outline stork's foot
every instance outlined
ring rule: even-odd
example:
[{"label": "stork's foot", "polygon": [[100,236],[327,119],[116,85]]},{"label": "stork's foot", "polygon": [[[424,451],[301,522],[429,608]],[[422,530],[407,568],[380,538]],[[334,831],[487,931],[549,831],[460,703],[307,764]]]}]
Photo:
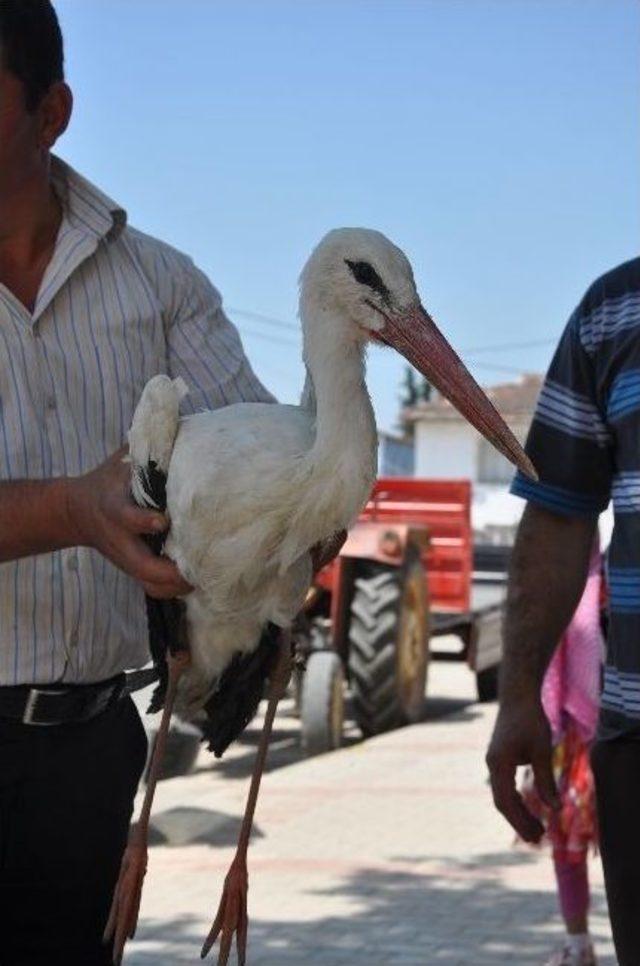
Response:
[{"label": "stork's foot", "polygon": [[227,966],[234,935],[235,933],[238,959],[238,966],[245,966],[248,927],[247,904],[248,881],[246,855],[239,853],[235,857],[225,880],[221,901],[214,922],[201,950],[201,959],[205,959],[220,935],[220,948],[217,966]]},{"label": "stork's foot", "polygon": [[144,878],[147,866],[147,850],[146,843],[136,841],[134,836],[134,840],[129,843],[123,856],[118,880],[115,888],[111,907],[103,938],[106,943],[113,939],[113,963],[117,966],[121,963],[125,945],[128,938],[133,938],[136,929]]}]

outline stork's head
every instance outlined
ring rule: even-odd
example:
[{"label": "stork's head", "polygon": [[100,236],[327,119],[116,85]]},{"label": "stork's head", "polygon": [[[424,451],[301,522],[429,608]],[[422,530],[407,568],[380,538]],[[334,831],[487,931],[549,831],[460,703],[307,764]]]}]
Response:
[{"label": "stork's head", "polygon": [[344,326],[343,335],[361,342],[369,340],[387,345],[397,350],[419,371],[501,452],[527,475],[536,479],[535,469],[514,436],[421,304],[410,263],[402,251],[379,232],[367,229],[343,228],[329,232],[312,253],[301,274],[301,314],[306,323]]}]

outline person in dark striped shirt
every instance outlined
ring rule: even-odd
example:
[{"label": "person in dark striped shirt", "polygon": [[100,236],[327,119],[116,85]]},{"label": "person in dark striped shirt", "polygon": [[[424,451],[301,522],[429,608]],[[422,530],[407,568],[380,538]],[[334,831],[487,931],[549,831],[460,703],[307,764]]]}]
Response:
[{"label": "person in dark striped shirt", "polygon": [[130,227],[123,209],[50,152],[71,116],[71,92],[64,82],[62,38],[50,0],[0,0],[0,918],[1,966],[96,966],[111,963],[111,949],[101,941],[146,751],[146,736],[131,700],[125,693],[123,671],[144,665],[149,657],[144,593],[170,598],[190,590],[170,561],[153,556],[142,536],[168,526],[164,516],[134,507],[129,496],[129,469],[122,463],[123,445],[137,399],[149,377],[162,372],[183,377],[190,390],[185,412],[242,401],[271,400],[246,360],[237,332],[225,316],[219,294],[188,257]]},{"label": "person in dark striped shirt", "polygon": [[557,800],[551,771],[550,736],[540,701],[541,681],[551,656],[576,607],[583,588],[598,516],[613,499],[615,520],[608,569],[610,599],[609,630],[598,733],[592,757],[597,789],[603,865],[615,943],[620,966],[637,966],[640,962],[640,257],[609,271],[591,286],[568,322],[542,389],[526,447],[540,477],[536,483],[517,475],[511,491],[527,500],[513,553],[505,628],[505,654],[502,674],[500,711],[487,757],[496,805],[526,840],[538,840],[543,829],[526,810],[514,784],[516,766],[527,762],[533,766],[539,791],[551,805]]}]

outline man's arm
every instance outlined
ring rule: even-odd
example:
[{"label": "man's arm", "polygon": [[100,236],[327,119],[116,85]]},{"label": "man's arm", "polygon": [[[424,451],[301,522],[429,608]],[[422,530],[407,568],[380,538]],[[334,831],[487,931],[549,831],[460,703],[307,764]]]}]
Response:
[{"label": "man's arm", "polygon": [[584,588],[590,553],[597,523],[597,516],[562,516],[528,503],[519,528],[511,563],[504,631],[505,651],[501,670],[500,691],[500,709],[487,756],[495,804],[524,840],[538,842],[543,832],[542,826],[528,811],[516,789],[515,777],[517,765],[532,765],[538,792],[551,807],[557,805],[551,760],[551,733],[541,702],[541,685],[550,659],[574,613]]},{"label": "man's arm", "polygon": [[114,454],[105,463],[82,477],[0,482],[0,562],[74,546],[92,546],[118,567],[139,581],[150,596],[168,598],[187,593],[191,588],[180,576],[175,565],[169,559],[156,557],[142,539],[141,535],[166,530],[167,521],[164,515],[136,507],[129,497],[130,469],[123,461],[124,449]]},{"label": "man's arm", "polygon": [[237,330],[224,313],[220,293],[188,257],[164,245],[154,254],[162,267],[162,272],[156,272],[158,297],[162,304],[166,327],[168,373],[173,377],[182,376],[190,391],[181,407],[181,412],[187,414],[205,409],[213,409],[240,402],[275,402],[274,397],[262,384],[255,374],[247,358]]}]

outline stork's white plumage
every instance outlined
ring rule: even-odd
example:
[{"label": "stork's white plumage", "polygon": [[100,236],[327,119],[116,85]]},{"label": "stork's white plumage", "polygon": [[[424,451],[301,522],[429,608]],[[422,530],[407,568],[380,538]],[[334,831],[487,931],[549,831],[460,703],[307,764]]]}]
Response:
[{"label": "stork's white plumage", "polygon": [[[160,374],[147,384],[136,411],[129,436],[133,494],[141,505],[149,505],[156,490],[164,492],[171,526],[164,550],[195,589],[186,599],[187,632],[191,663],[185,672],[173,660],[161,733],[166,734],[169,706],[178,687],[176,707],[185,715],[197,716],[205,706],[216,735],[207,734],[217,754],[244,727],[261,694],[264,677],[271,676],[270,701],[238,849],[226,881],[222,902],[202,954],[206,954],[221,932],[220,965],[227,963],[233,935],[237,931],[239,962],[244,965],[246,942],[246,849],[280,681],[287,675],[287,650],[283,643],[276,670],[271,659],[275,643],[262,633],[268,624],[287,629],[301,608],[312,576],[311,550],[349,526],[367,500],[375,477],[377,442],[374,415],[365,383],[364,357],[368,340],[395,346],[504,454],[531,476],[535,473],[522,449],[421,306],[410,265],[403,253],[377,231],[342,228],[327,235],[311,256],[301,275],[300,309],[307,380],[300,406],[244,403],[179,419],[179,402],[186,389],[182,382]],[[115,955],[118,962],[127,936],[134,931],[146,861],[146,834],[153,791],[148,790],[140,824],[126,852],[106,932],[115,935]],[[159,612],[158,627],[168,627],[158,603]],[[235,673],[234,689],[229,686],[229,673]]]},{"label": "stork's white plumage", "polygon": [[[340,229],[325,236],[302,271],[300,304],[307,383],[300,406],[242,403],[178,420],[178,402],[184,390],[182,382],[157,375],[144,389],[129,436],[132,463],[143,470],[152,459],[167,475],[167,508],[172,527],[164,550],[195,589],[187,599],[188,635],[193,665],[180,684],[179,705],[183,714],[196,714],[234,653],[254,649],[266,622],[288,627],[300,609],[312,576],[310,548],[351,524],[367,500],[376,474],[377,437],[373,410],[365,384],[364,355],[369,339],[392,342],[399,320],[406,320],[401,333],[405,354],[424,364],[429,347],[421,347],[423,315],[410,264],[402,252],[380,233],[362,229]],[[435,360],[426,360],[430,378],[447,392],[447,373],[434,371]],[[519,455],[516,440],[509,440],[509,456]]]}]

